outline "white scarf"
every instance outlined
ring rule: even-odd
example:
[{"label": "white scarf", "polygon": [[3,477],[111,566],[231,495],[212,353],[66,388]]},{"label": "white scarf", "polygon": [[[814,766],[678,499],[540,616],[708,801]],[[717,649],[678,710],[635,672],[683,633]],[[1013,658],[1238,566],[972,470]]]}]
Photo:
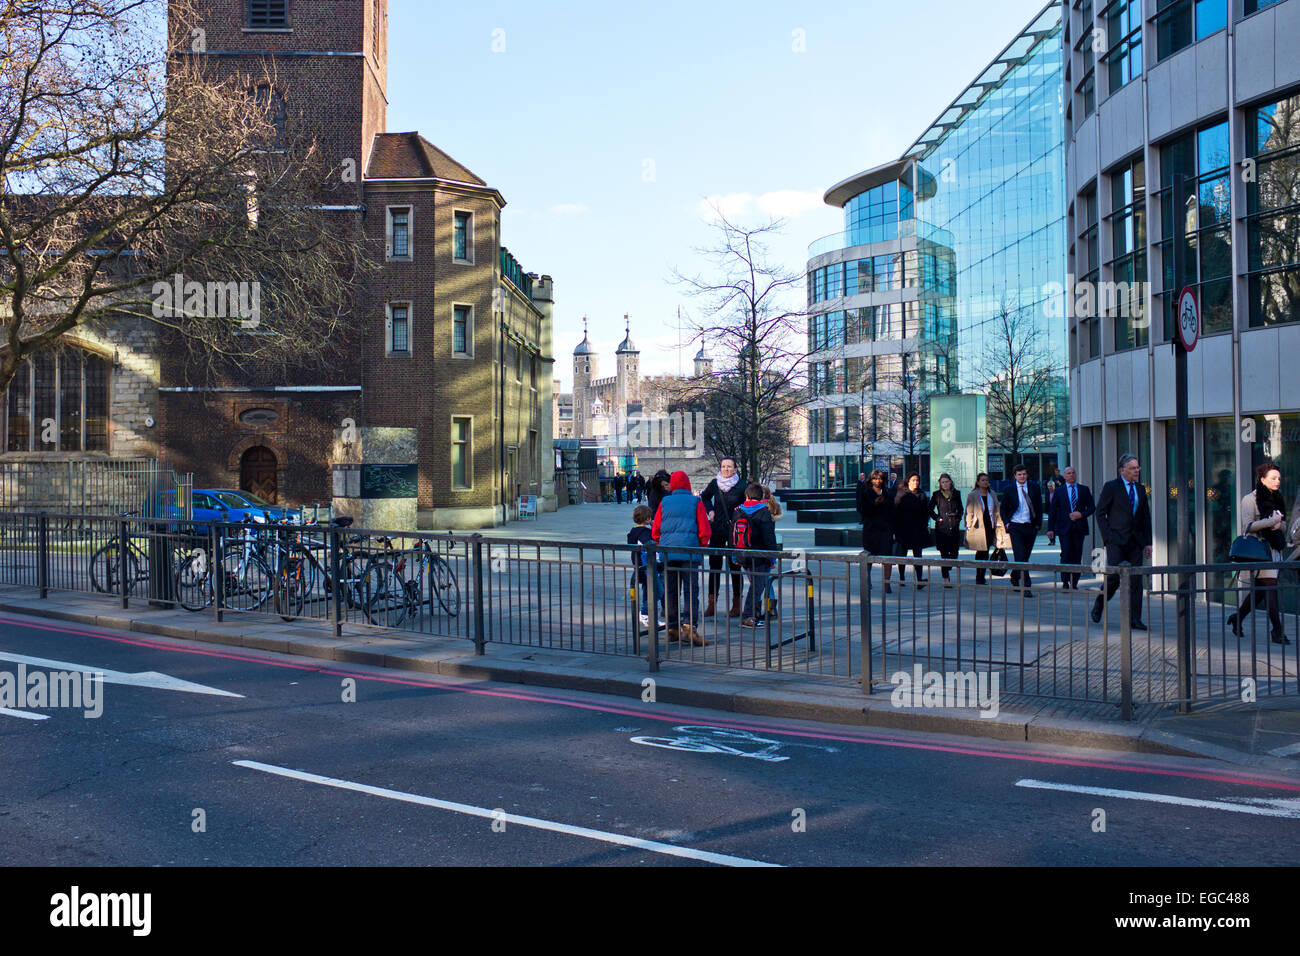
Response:
[{"label": "white scarf", "polygon": [[722,492],[729,492],[739,481],[739,472],[733,474],[728,478],[724,478],[719,472],[715,478],[717,485]]}]

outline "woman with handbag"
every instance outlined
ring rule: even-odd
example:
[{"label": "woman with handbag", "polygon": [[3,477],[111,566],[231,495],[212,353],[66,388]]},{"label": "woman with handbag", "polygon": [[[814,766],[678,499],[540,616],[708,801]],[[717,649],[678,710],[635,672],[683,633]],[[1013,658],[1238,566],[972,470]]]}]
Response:
[{"label": "woman with handbag", "polygon": [[[1243,535],[1256,538],[1263,542],[1272,561],[1283,561],[1282,552],[1287,546],[1286,506],[1280,493],[1281,477],[1280,467],[1271,462],[1265,462],[1256,468],[1256,488],[1241,500],[1239,518]],[[1250,579],[1251,591],[1241,603],[1236,613],[1229,616],[1228,622],[1237,637],[1243,636],[1243,622],[1254,606],[1259,604],[1261,594],[1267,607],[1272,631],[1271,642],[1279,644],[1289,644],[1290,640],[1285,636],[1279,605],[1277,568],[1242,572]]]},{"label": "woman with handbag", "polygon": [[[966,505],[966,546],[975,552],[974,558],[978,561],[990,561],[990,551],[994,552],[992,560],[1005,560],[1005,549],[1012,546],[1003,522],[997,497],[992,491],[987,473],[980,473],[976,480],[976,488],[968,495]],[[985,568],[976,570],[976,584],[986,583]]]},{"label": "woman with handbag", "polygon": [[[894,505],[894,533],[899,556],[906,556],[910,551],[915,558],[923,557],[923,550],[928,543],[929,504],[920,489],[920,479],[917,471],[907,474],[896,495]],[[921,573],[921,566],[913,564],[912,568],[918,591],[925,586]],[[900,584],[905,576],[905,567],[900,566]]]},{"label": "woman with handbag", "polygon": [[[960,496],[949,474],[945,473],[939,477],[939,488],[930,498],[929,515],[934,522],[936,546],[943,558],[956,559],[961,542],[960,530],[963,508]],[[950,566],[942,565],[941,571],[945,586],[950,586]]]}]

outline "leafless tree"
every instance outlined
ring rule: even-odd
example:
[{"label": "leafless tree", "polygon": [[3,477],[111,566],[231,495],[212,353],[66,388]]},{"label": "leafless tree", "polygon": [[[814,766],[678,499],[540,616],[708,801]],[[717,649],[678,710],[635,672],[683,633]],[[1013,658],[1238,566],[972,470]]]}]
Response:
[{"label": "leafless tree", "polygon": [[678,282],[703,303],[703,316],[690,322],[693,336],[707,345],[715,358],[716,376],[698,383],[689,400],[717,421],[706,424],[706,450],[736,458],[744,480],[765,480],[786,460],[792,416],[806,401],[806,312],[789,305],[804,277],[769,263],[766,240],[784,225],[777,219],[756,227],[743,227],[732,222],[715,207],[716,246],[698,251],[710,259],[716,269],[706,277],[674,273]]},{"label": "leafless tree", "polygon": [[1017,461],[1023,450],[1033,444],[1051,441],[1057,436],[1059,371],[1053,369],[1050,354],[1031,313],[1023,308],[1012,306],[1005,298],[989,325],[982,361],[986,392],[986,417],[989,442],[1009,456],[1008,462]]},{"label": "leafless tree", "polygon": [[125,316],[158,325],[172,358],[227,372],[299,365],[334,349],[354,310],[352,291],[369,266],[358,230],[339,229],[338,213],[321,208],[340,171],[330,169],[310,135],[286,120],[275,76],[265,72],[213,78],[204,73],[203,34],[187,0],[0,0],[0,390],[4,390],[25,358],[60,346],[65,336],[82,325],[101,332]]}]

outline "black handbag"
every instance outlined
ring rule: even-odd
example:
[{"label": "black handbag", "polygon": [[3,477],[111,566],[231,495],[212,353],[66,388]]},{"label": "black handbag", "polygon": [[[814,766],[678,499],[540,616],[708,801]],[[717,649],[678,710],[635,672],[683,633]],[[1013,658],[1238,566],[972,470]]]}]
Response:
[{"label": "black handbag", "polygon": [[1259,538],[1252,535],[1240,535],[1234,540],[1229,553],[1229,561],[1234,562],[1266,562],[1272,560],[1272,553],[1267,544]]},{"label": "black handbag", "polygon": [[990,569],[990,573],[996,577],[1001,577],[1006,575],[1008,571],[1007,564],[1007,559],[1005,549],[1001,548],[997,548],[991,553],[989,561],[998,563],[999,567],[994,567]]}]

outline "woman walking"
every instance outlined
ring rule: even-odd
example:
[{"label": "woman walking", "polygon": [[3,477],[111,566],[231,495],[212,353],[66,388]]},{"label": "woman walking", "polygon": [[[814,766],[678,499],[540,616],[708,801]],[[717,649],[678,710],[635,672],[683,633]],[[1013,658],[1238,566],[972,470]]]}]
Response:
[{"label": "woman walking", "polygon": [[[930,498],[929,517],[934,521],[936,545],[942,558],[956,560],[960,545],[960,526],[963,510],[962,501],[950,475],[944,472],[939,479],[939,488]],[[941,569],[943,580],[950,585],[950,565],[943,565]]]},{"label": "woman walking", "polygon": [[[741,484],[735,460],[731,458],[724,458],[720,461],[718,473],[705,488],[701,495],[712,530],[708,548],[729,548],[733,513],[745,500],[745,486]],[[704,614],[705,618],[714,616],[719,583],[719,571],[725,559],[722,554],[709,554],[709,568],[708,601]],[[739,569],[730,574],[732,598],[728,617],[740,617],[743,579]],[[727,562],[730,567],[735,568],[734,562],[728,557]]]},{"label": "woman walking", "polygon": [[[892,557],[894,548],[893,527],[893,499],[885,489],[885,473],[877,468],[865,480],[859,482],[856,498],[857,509],[862,523],[862,547],[869,554]],[[886,563],[883,569],[884,592],[891,593],[890,579],[893,565]]]},{"label": "woman walking", "polygon": [[[980,473],[976,480],[976,488],[968,495],[966,503],[966,546],[975,552],[974,558],[978,561],[987,561],[992,550],[1012,546],[1003,523],[997,497],[992,491],[987,473]],[[981,568],[976,570],[976,584],[984,584],[986,580],[986,570]]]},{"label": "woman walking", "polygon": [[[1256,468],[1256,487],[1240,501],[1239,519],[1243,534],[1258,538],[1268,546],[1272,561],[1283,561],[1282,553],[1287,547],[1286,505],[1280,493],[1281,477],[1280,467],[1271,462],[1265,462]],[[1267,608],[1272,630],[1271,642],[1279,644],[1289,644],[1290,640],[1285,635],[1279,606],[1277,569],[1262,569],[1254,572],[1242,572],[1250,578],[1251,591],[1241,603],[1237,612],[1229,616],[1228,622],[1237,637],[1243,636],[1242,623],[1262,596]]]},{"label": "woman walking", "polygon": [[[920,490],[919,473],[913,472],[908,474],[898,491],[894,506],[894,532],[899,556],[906,556],[910,550],[914,557],[920,558],[928,541],[929,503]],[[924,588],[920,565],[912,565],[917,589]],[[904,577],[906,569],[900,569],[900,583]]]}]

